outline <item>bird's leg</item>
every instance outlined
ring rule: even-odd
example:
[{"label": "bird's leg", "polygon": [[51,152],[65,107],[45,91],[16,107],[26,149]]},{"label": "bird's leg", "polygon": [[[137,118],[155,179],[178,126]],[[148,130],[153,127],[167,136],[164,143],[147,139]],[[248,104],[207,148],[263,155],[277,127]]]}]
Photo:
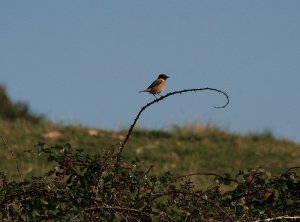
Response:
[{"label": "bird's leg", "polygon": [[160,93],[156,94],[160,96],[160,98],[163,97]]},{"label": "bird's leg", "polygon": [[152,94],[155,98],[156,99],[158,98],[154,95],[156,94]]}]

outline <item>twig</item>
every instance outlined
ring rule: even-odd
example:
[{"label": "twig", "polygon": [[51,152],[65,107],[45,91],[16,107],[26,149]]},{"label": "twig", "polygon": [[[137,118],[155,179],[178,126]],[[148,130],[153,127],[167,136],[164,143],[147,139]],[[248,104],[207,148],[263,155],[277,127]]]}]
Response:
[{"label": "twig", "polygon": [[225,96],[227,101],[226,102],[224,105],[220,106],[214,106],[214,108],[225,108],[229,103],[229,98],[228,94],[218,89],[207,87],[205,88],[200,88],[188,89],[177,91],[171,92],[165,95],[160,97],[161,98],[156,99],[142,107],[140,111],[138,113],[132,124],[129,129],[127,134],[125,138],[121,144],[119,148],[119,151],[117,155],[117,162],[121,161],[120,160],[120,157],[124,147],[130,136],[140,116],[144,110],[155,103],[157,103],[162,100],[168,97],[176,94],[180,94],[188,92],[193,92],[202,91],[206,90],[219,92]]},{"label": "twig", "polygon": [[109,209],[122,211],[133,212],[137,213],[141,215],[148,216],[150,217],[152,214],[150,213],[144,212],[137,209],[127,207],[123,206],[114,206],[104,205],[100,205],[102,206],[97,206],[84,209],[84,211],[92,211],[102,209]]},{"label": "twig", "polygon": [[222,179],[228,181],[230,181],[240,184],[240,182],[238,180],[229,178],[219,175],[215,173],[192,173],[190,174],[184,175],[176,177],[175,180],[176,180],[187,177],[194,176],[214,176]]},{"label": "twig", "polygon": [[288,174],[291,170],[298,169],[300,169],[300,165],[299,167],[292,167],[287,170],[284,174]]},{"label": "twig", "polygon": [[148,176],[147,175],[151,170],[154,166],[155,165],[151,165],[150,167],[144,175],[144,176]]},{"label": "twig", "polygon": [[[275,220],[280,220],[285,219],[294,220],[296,221],[300,219],[300,216],[278,216],[280,217],[270,218],[265,219],[262,221],[267,221],[267,222]],[[262,220],[257,220],[253,222],[258,222]]]},{"label": "twig", "polygon": [[296,169],[300,169],[300,168],[298,165],[297,167],[293,167],[289,168],[286,172],[281,175],[280,178],[281,179],[289,174],[292,170]]},{"label": "twig", "polygon": [[17,170],[19,175],[20,181],[21,182],[23,181],[23,177],[20,169],[17,157],[14,151],[13,150],[8,144],[5,138],[3,138],[5,137],[1,135],[1,140],[2,138],[3,143],[9,151],[14,159],[15,161]]}]

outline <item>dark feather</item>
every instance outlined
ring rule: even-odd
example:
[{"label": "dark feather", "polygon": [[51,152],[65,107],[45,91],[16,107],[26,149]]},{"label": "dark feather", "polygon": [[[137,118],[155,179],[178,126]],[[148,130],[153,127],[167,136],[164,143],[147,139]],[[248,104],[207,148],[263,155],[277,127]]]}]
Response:
[{"label": "dark feather", "polygon": [[147,89],[155,87],[162,83],[164,80],[160,79],[156,79]]}]

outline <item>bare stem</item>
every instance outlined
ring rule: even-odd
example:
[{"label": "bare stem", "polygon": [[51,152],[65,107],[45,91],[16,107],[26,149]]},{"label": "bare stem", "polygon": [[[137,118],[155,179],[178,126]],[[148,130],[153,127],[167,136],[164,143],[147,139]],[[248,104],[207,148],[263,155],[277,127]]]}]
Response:
[{"label": "bare stem", "polygon": [[229,98],[228,94],[218,89],[206,87],[207,88],[202,88],[186,89],[178,91],[171,92],[152,101],[153,102],[148,103],[144,106],[141,109],[138,113],[136,117],[131,125],[125,138],[121,144],[119,148],[117,161],[121,160],[120,159],[121,154],[125,145],[130,137],[131,134],[140,116],[145,109],[149,107],[155,103],[157,103],[162,100],[168,97],[176,94],[180,94],[188,92],[193,92],[202,91],[206,90],[219,92],[225,96],[227,101],[226,102],[224,105],[220,106],[214,106],[214,108],[225,108],[229,103]]}]

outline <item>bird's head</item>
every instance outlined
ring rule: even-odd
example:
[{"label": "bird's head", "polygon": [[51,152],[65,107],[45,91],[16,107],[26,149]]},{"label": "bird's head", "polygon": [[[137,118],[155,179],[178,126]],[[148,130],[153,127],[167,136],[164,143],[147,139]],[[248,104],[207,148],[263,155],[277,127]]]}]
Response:
[{"label": "bird's head", "polygon": [[170,77],[165,74],[161,74],[157,77],[160,79],[163,79],[165,80]]}]

